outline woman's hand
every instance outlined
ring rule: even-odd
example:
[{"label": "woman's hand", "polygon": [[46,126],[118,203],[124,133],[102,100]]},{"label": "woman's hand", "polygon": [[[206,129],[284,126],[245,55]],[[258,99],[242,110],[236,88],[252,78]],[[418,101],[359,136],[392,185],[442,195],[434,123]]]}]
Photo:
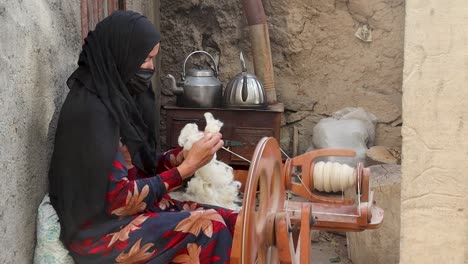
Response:
[{"label": "woman's hand", "polygon": [[187,178],[192,175],[195,171],[209,162],[213,157],[216,152],[223,146],[222,135],[219,133],[214,134],[206,133],[204,137],[198,141],[194,143],[189,151],[185,152],[185,158],[181,165],[178,166],[179,173],[183,179]]},{"label": "woman's hand", "polygon": [[176,155],[172,154],[170,154],[170,162],[172,166],[172,167],[176,167],[180,165],[184,160],[185,152],[186,151],[182,150]]}]

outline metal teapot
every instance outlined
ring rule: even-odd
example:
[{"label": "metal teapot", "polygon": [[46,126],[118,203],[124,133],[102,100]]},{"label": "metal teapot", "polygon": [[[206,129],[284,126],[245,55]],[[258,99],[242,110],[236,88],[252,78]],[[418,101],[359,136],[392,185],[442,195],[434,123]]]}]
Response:
[{"label": "metal teapot", "polygon": [[223,106],[227,108],[247,108],[260,109],[267,108],[266,94],[263,85],[259,79],[253,74],[248,73],[247,70],[242,52],[240,54],[240,59],[242,68],[242,72],[236,75],[233,79],[229,81],[224,92],[223,99]]},{"label": "metal teapot", "polygon": [[[177,106],[200,108],[209,108],[220,107],[222,100],[222,84],[218,78],[218,67],[213,57],[208,53],[204,51],[194,51],[187,56],[183,65],[183,70],[181,78],[181,82],[177,84],[175,79],[171,74],[167,74],[166,77],[172,80],[172,90],[177,96]],[[190,69],[186,76],[186,63],[191,56],[198,53],[202,53],[210,57],[214,65],[215,73],[210,69],[204,69],[200,70],[194,69]]]}]

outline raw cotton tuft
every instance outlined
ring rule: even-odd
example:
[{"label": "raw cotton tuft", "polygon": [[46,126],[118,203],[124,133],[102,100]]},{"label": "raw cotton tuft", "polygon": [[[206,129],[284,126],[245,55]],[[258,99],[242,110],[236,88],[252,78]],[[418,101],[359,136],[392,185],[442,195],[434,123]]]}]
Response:
[{"label": "raw cotton tuft", "polygon": [[[240,201],[238,196],[241,183],[238,181],[234,181],[233,170],[229,165],[217,160],[215,155],[211,161],[196,171],[193,178],[189,182],[185,192],[178,191],[169,193],[172,198],[184,201],[188,200],[200,203],[219,206],[237,211],[240,210]],[[204,136],[204,132],[198,130],[198,126],[193,123],[189,123],[182,129],[178,139],[178,144],[186,150],[189,150],[195,142],[199,140]],[[205,132],[218,133],[223,125],[221,121],[215,119],[211,113],[208,112],[204,114],[206,122]]]}]

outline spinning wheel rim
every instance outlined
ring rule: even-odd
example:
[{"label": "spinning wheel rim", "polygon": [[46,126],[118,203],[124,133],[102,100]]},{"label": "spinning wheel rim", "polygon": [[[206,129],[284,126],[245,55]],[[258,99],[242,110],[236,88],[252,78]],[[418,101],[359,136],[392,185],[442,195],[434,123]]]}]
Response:
[{"label": "spinning wheel rim", "polygon": [[[281,155],[277,141],[273,138],[264,137],[258,143],[254,153],[249,171],[244,194],[243,206],[238,219],[243,222],[236,223],[236,228],[241,228],[240,236],[235,236],[233,245],[239,247],[240,252],[238,252],[240,263],[266,263],[268,248],[273,246],[273,229],[275,216],[278,211],[283,210],[285,195],[285,191],[284,180],[282,172],[282,164]],[[259,192],[259,205],[257,210],[256,204],[257,188],[260,187]]]}]

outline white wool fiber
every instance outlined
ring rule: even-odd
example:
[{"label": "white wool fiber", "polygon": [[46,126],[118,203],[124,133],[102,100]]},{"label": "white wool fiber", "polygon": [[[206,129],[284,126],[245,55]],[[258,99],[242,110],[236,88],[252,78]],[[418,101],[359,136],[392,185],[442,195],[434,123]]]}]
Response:
[{"label": "white wool fiber", "polygon": [[[238,196],[241,183],[233,180],[233,168],[223,162],[216,160],[216,154],[213,159],[203,167],[199,168],[189,182],[185,192],[171,192],[171,197],[178,200],[185,201],[189,200],[201,203],[219,206],[237,211],[240,210],[240,200]],[[189,123],[182,129],[178,139],[178,144],[186,150],[189,150],[195,142],[199,140],[204,136],[203,132],[198,130],[198,126],[193,123]],[[223,125],[223,122],[215,119],[211,113],[208,112],[204,114],[206,122],[205,132],[214,133],[218,133]]]}]

